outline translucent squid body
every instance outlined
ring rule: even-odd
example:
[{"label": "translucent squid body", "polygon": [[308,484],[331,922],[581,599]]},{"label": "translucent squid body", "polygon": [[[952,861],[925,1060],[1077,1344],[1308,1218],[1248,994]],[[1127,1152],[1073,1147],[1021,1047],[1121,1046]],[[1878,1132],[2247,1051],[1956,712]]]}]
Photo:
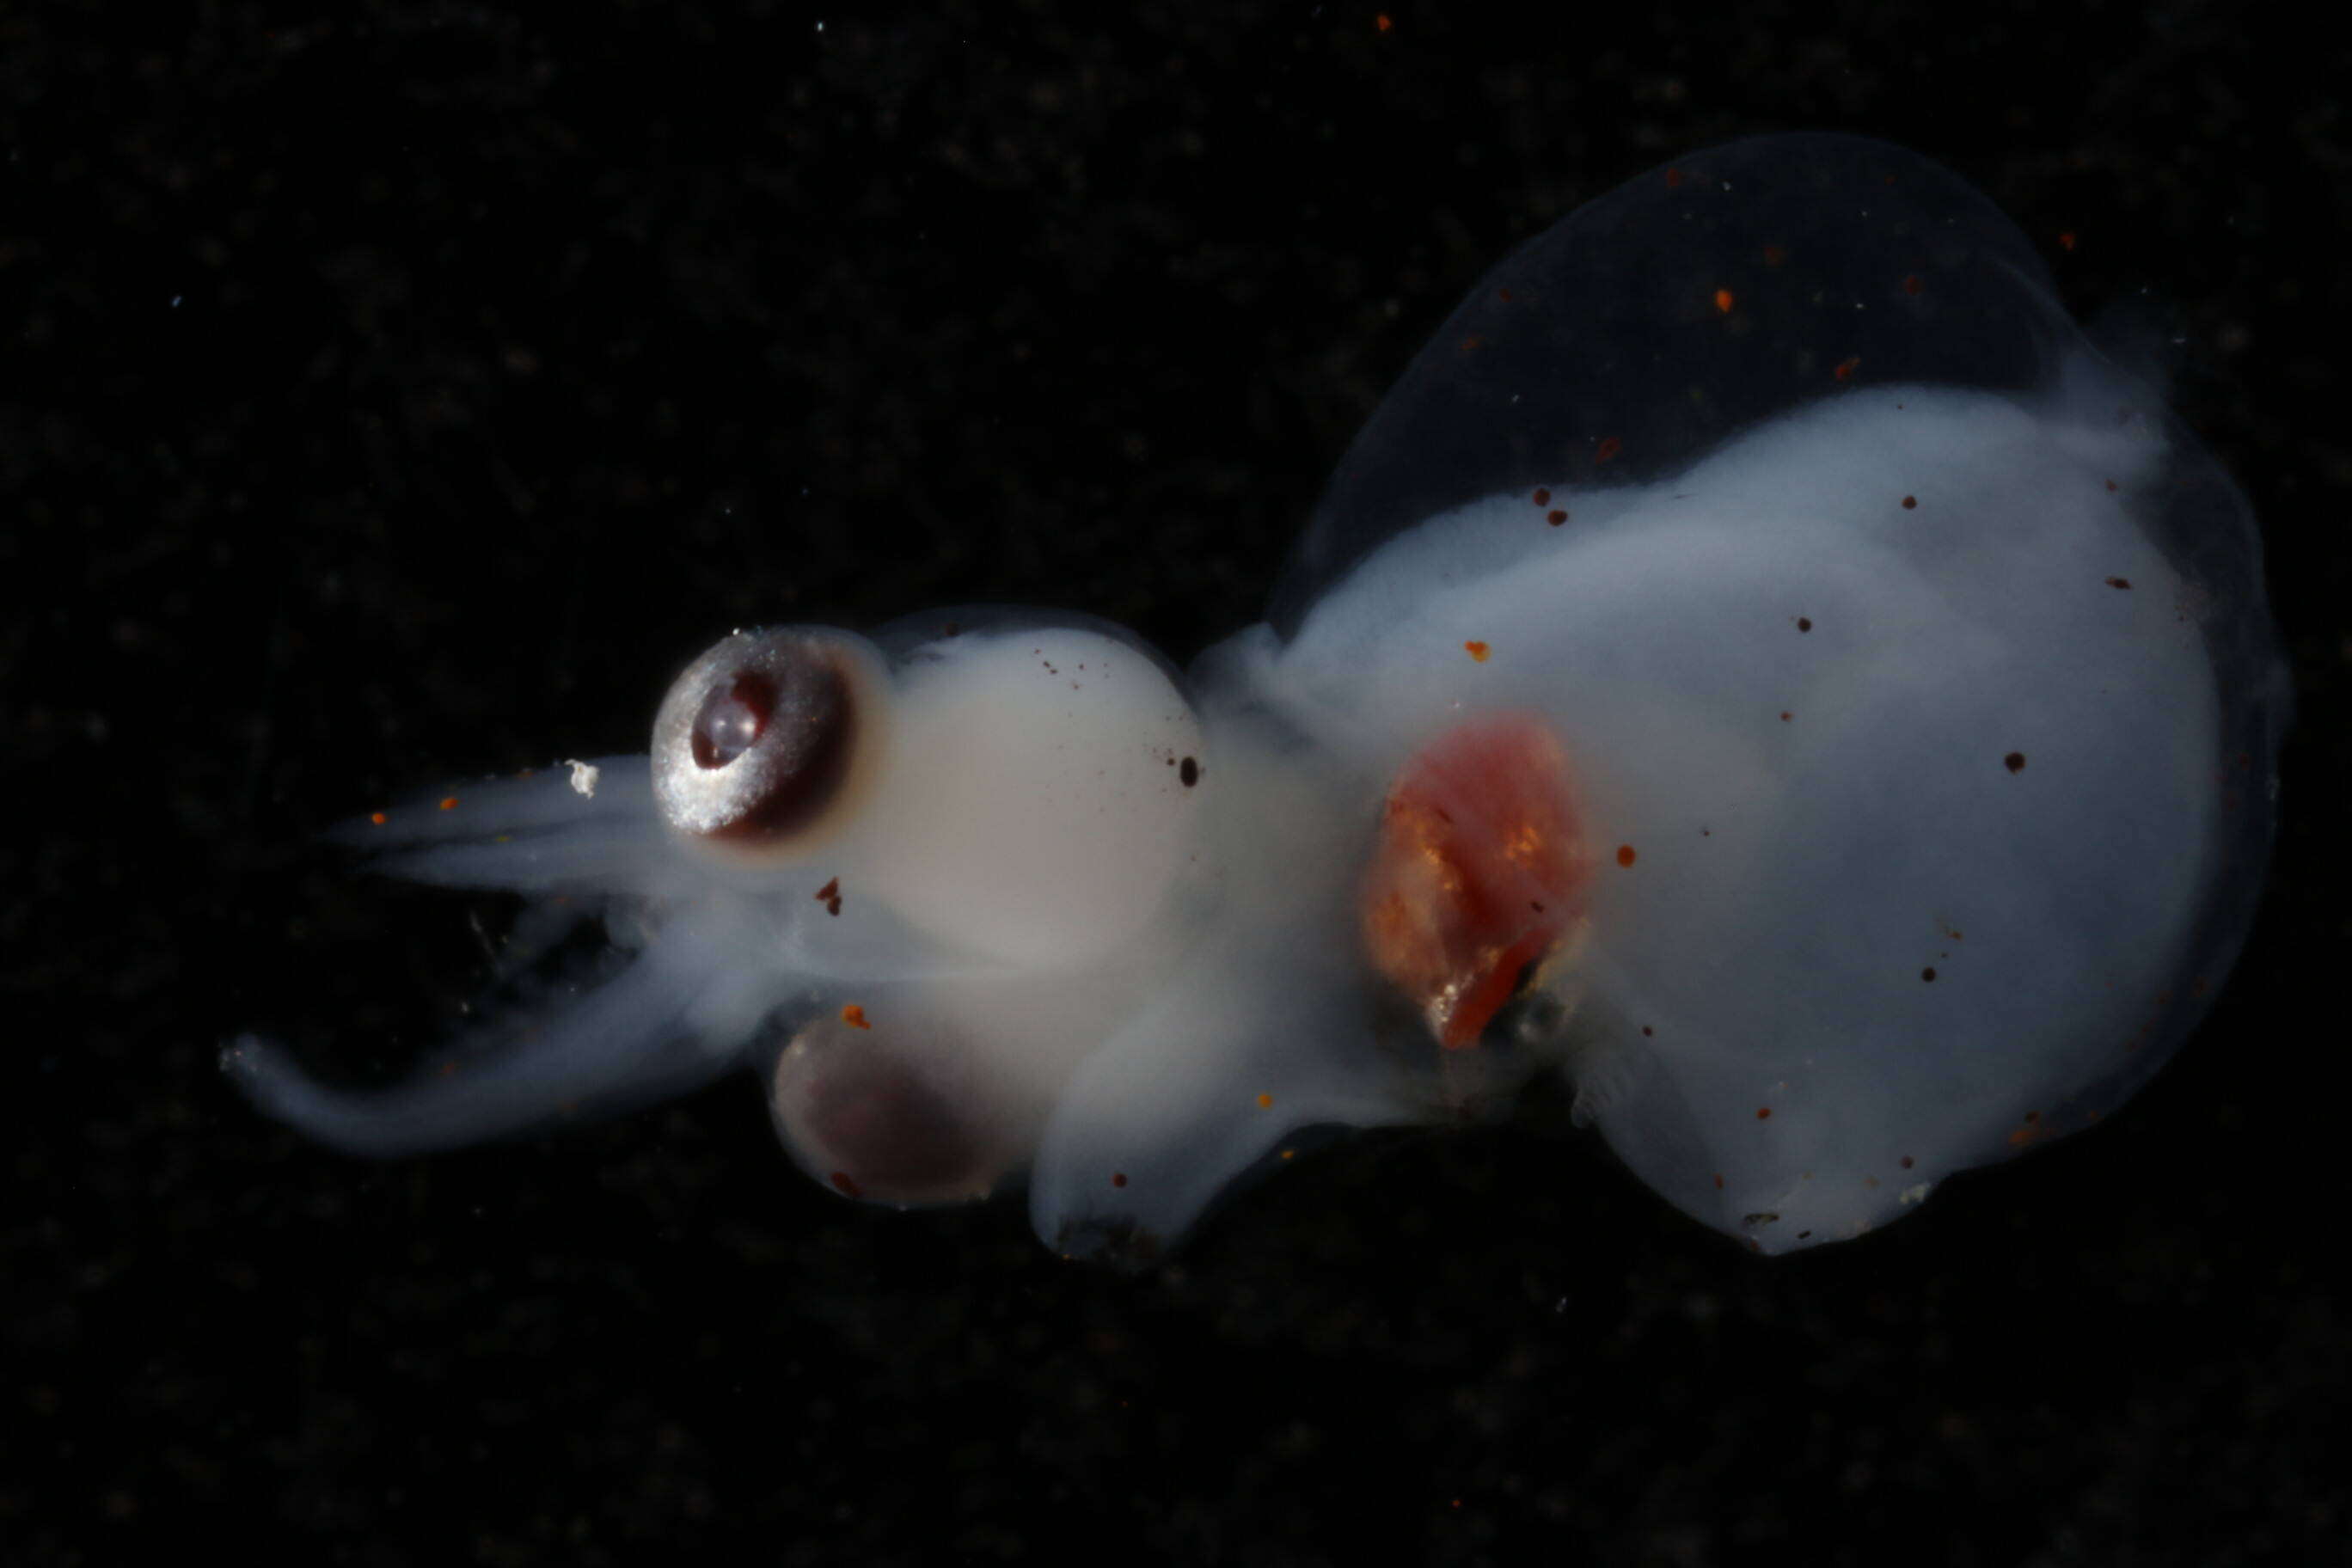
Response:
[{"label": "translucent squid body", "polygon": [[238,1040],[228,1065],[262,1108],[331,1145],[379,1156],[445,1147],[676,1093],[742,1063],[761,1073],[782,1142],[808,1173],[850,1197],[898,1205],[966,1200],[1026,1177],[1035,1231],[1063,1252],[1151,1251],[1307,1128],[1422,1122],[1485,1114],[1542,1073],[1567,1074],[1580,1114],[1648,1184],[1690,1216],[1769,1253],[1854,1236],[1901,1215],[1946,1176],[2095,1121],[2147,1081],[2206,1008],[2245,934],[2272,835],[2275,751],[2290,706],[2247,504],[2204,448],[2074,325],[2026,238],[1961,180],[1893,146],[1812,134],[1740,142],[1650,173],[1580,210],[1496,267],[1421,354],[1344,458],[1265,622],[1178,669],[1120,629],[1081,616],[988,610],[923,614],[866,636],[805,626],[735,633],[686,668],[655,719],[652,752],[436,797],[353,828],[393,876],[530,894],[541,924],[600,918],[610,942],[601,982],[462,1041],[403,1088],[358,1095],[320,1085],[268,1041]]}]

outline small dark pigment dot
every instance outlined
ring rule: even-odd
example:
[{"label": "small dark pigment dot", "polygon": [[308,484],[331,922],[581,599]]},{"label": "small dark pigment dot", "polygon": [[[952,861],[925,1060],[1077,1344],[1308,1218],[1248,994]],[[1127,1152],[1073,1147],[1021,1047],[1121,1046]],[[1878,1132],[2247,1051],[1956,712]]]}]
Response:
[{"label": "small dark pigment dot", "polygon": [[2012,752],[2006,754],[2003,760],[2004,765],[2009,772],[2015,773],[2022,771],[2026,763],[2025,754],[2020,752]]},{"label": "small dark pigment dot", "polygon": [[1196,759],[1187,756],[1179,764],[1180,782],[1187,788],[1194,786],[1198,782],[1200,775],[1200,769]]},{"label": "small dark pigment dot", "polygon": [[1796,622],[1797,627],[1801,633],[1809,633],[1812,627],[1812,624],[1809,617],[1800,616]]},{"label": "small dark pigment dot", "polygon": [[1902,498],[1901,505],[1904,510],[1916,510],[1917,503],[1915,496],[1907,495]]},{"label": "small dark pigment dot", "polygon": [[1921,979],[1927,983],[1933,983],[1937,977],[1937,971],[1931,965],[1921,970]]}]

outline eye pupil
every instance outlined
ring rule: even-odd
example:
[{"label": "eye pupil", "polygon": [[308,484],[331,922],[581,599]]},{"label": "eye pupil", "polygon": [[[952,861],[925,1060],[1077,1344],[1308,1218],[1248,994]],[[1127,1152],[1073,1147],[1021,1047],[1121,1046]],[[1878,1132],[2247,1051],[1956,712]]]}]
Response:
[{"label": "eye pupil", "polygon": [[759,672],[740,672],[724,687],[715,686],[706,698],[694,721],[690,744],[695,765],[704,770],[722,769],[752,747],[764,731],[776,707],[776,691],[773,683]]}]

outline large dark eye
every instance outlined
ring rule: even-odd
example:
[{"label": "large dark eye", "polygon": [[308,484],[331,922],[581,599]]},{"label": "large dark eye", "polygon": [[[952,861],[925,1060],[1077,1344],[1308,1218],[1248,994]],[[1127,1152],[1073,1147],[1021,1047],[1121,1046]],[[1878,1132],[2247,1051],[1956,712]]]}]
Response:
[{"label": "large dark eye", "polygon": [[849,816],[878,748],[884,687],[878,658],[860,639],[826,628],[788,627],[737,632],[705,652],[671,685],[656,719],[651,747],[656,801],[666,823],[681,837],[762,858],[801,854]]},{"label": "large dark eye", "polygon": [[985,1196],[1006,1171],[1021,1162],[1036,1131],[1005,1099],[1003,1083],[952,1025],[919,1016],[899,1018],[885,1005],[871,1020],[858,1005],[814,1020],[801,1028],[776,1063],[771,1080],[771,1108],[782,1140],[807,1171],[847,1196],[898,1205],[941,1204]]}]

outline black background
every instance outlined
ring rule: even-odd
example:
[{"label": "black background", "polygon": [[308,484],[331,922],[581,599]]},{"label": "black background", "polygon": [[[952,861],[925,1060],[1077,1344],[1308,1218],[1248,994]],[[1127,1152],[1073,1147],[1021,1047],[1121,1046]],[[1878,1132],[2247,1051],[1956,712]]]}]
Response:
[{"label": "black background", "polygon": [[[580,5],[551,23],[469,7],[205,5],[178,30],[135,33],[109,9],[0,5],[0,1035],[12,1060],[0,1560],[103,1563],[209,1545],[305,1563],[919,1561],[1500,1562],[2305,1563],[2345,1560],[2342,1012],[2347,633],[2343,58],[2220,6],[1559,7],[1544,26],[1458,7],[1187,5],[842,9]],[[745,1081],[617,1123],[411,1163],[350,1163],[256,1119],[215,1071],[223,1038],[261,1026],[350,1070],[391,1069],[448,1027],[482,969],[467,900],[352,879],[310,837],[326,822],[441,780],[638,747],[668,675],[727,626],[992,600],[1073,606],[1129,625],[1181,658],[1255,616],[1324,476],[1390,380],[1490,261],[1580,201],[1685,149],[1757,130],[1862,130],[1949,163],[2021,221],[2081,312],[2147,285],[2183,313],[2182,408],[2253,495],[2301,691],[2273,890],[2232,987],[2175,1065],[2105,1129],[1948,1188],[1914,1217],[1863,1242],[1766,1263],[1673,1214],[1564,1126],[1369,1139],[1307,1162],[1225,1211],[1170,1268],[1136,1278],[1059,1263],[1034,1246],[1018,1204],[904,1217],[842,1203],[791,1169]]]}]

